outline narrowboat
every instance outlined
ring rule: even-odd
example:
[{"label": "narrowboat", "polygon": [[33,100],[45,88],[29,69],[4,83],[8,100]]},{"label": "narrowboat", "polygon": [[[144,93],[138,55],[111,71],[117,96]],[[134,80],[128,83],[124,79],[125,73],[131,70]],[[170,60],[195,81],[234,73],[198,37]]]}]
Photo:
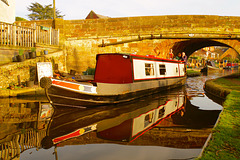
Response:
[{"label": "narrowboat", "polygon": [[43,77],[40,82],[40,86],[46,89],[47,96],[53,105],[58,105],[74,107],[85,107],[99,106],[120,103],[130,101],[134,99],[142,97],[165,90],[178,87],[184,85],[186,81],[185,65],[183,61],[179,61],[168,59],[159,58],[155,56],[145,56],[133,54],[113,53],[106,53],[96,55],[96,64],[94,80],[86,82],[72,82],[64,80]]}]

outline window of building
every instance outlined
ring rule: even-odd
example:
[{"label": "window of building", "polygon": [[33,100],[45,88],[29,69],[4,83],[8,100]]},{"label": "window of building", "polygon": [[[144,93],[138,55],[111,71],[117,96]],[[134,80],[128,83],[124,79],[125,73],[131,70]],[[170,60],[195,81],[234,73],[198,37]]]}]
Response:
[{"label": "window of building", "polygon": [[160,63],[159,68],[160,75],[165,75],[166,73],[166,68],[165,64],[161,64]]},{"label": "window of building", "polygon": [[148,76],[153,76],[154,74],[154,65],[150,63],[146,63],[145,66],[145,75]]}]

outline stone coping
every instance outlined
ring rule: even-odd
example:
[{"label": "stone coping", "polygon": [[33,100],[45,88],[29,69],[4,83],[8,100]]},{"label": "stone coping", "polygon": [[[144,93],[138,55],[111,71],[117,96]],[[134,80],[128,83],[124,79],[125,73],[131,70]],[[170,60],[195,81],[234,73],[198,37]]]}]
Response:
[{"label": "stone coping", "polygon": [[1,89],[0,92],[0,98],[16,97],[31,97],[44,96],[45,94],[45,92],[43,88],[36,86],[38,87],[34,86],[36,87],[28,88],[28,87],[11,90],[9,89]]},{"label": "stone coping", "polygon": [[[218,84],[217,84],[213,82],[217,79],[210,79],[212,80],[208,80],[205,82],[204,89],[206,92],[219,98],[225,99],[226,98],[228,94],[230,94],[232,90],[224,87]],[[227,76],[224,76],[226,77],[230,77],[231,75]],[[223,78],[224,78],[224,77],[220,77]]]}]

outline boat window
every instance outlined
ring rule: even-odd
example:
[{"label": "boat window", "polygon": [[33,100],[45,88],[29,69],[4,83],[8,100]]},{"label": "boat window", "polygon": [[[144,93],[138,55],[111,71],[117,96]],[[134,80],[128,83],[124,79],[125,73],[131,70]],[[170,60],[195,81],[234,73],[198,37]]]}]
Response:
[{"label": "boat window", "polygon": [[145,63],[145,72],[146,76],[153,76],[154,74],[154,68],[153,64],[149,63]]},{"label": "boat window", "polygon": [[166,73],[166,68],[165,64],[161,64],[160,63],[159,68],[160,75],[165,75]]},{"label": "boat window", "polygon": [[149,113],[151,114],[147,114],[145,117],[144,122],[144,128],[148,126],[149,124],[153,123],[153,119],[154,113]]},{"label": "boat window", "polygon": [[162,118],[164,115],[165,111],[165,107],[163,107],[163,108],[159,110],[158,117],[158,118]]},{"label": "boat window", "polygon": [[176,67],[176,73],[178,73],[178,67]]}]

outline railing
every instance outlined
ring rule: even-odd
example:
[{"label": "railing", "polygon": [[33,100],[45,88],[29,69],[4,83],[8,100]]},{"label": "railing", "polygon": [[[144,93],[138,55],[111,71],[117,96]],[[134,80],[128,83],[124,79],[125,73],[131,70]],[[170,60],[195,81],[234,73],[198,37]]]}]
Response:
[{"label": "railing", "polygon": [[30,130],[26,132],[26,133],[13,136],[11,140],[7,142],[0,143],[0,159],[3,160],[9,160],[17,158],[15,157],[20,157],[20,154],[29,149],[34,148],[41,148],[41,140],[46,136],[46,132],[47,131],[43,130],[37,132],[32,130]]},{"label": "railing", "polygon": [[36,27],[36,42],[42,44],[55,45],[59,45],[59,30],[52,29],[51,27],[47,28],[49,27],[37,26]]},{"label": "railing", "polygon": [[13,24],[9,24],[1,22],[0,23],[0,46],[12,46],[31,47],[35,47],[33,46],[37,43],[49,45],[59,45],[59,30],[52,29],[51,27],[49,28],[44,28],[40,26],[35,26],[35,28],[30,28],[19,26]]}]

